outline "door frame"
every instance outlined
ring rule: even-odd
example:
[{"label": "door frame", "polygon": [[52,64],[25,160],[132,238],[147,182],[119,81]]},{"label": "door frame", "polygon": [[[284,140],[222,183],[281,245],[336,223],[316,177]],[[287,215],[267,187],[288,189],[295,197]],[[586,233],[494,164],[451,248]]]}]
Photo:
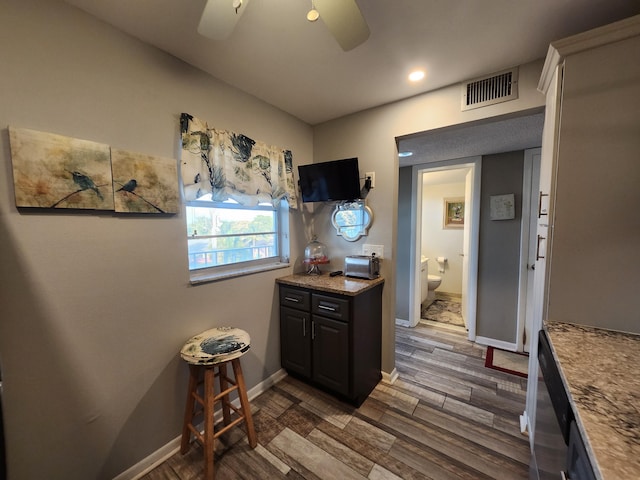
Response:
[{"label": "door frame", "polygon": [[476,312],[479,230],[481,165],[482,161],[482,156],[474,156],[457,159],[414,165],[412,169],[412,181],[411,210],[414,214],[411,219],[411,229],[413,233],[410,244],[410,273],[409,286],[410,290],[409,301],[409,327],[415,327],[420,319],[420,302],[421,298],[420,281],[420,247],[422,243],[422,177],[424,173],[453,169],[470,168],[470,198],[464,201],[469,204],[470,217],[465,219],[465,228],[469,228],[469,251],[464,253],[468,254],[467,271],[463,275],[467,282],[466,310],[469,316],[465,320],[467,327],[469,340],[474,341],[476,336]]}]

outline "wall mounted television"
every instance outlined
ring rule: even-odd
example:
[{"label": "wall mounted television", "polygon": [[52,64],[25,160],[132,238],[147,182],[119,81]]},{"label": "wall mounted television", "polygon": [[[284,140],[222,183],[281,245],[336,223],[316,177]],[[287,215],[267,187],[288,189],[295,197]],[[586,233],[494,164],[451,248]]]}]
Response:
[{"label": "wall mounted television", "polygon": [[344,159],[298,166],[300,190],[303,202],[313,202],[355,200],[360,198],[360,179],[357,158]]}]

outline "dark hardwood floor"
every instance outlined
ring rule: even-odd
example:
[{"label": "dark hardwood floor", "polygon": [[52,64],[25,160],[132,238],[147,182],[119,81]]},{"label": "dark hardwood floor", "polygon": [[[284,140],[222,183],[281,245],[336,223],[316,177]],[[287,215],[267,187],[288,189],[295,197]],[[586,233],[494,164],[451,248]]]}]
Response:
[{"label": "dark hardwood floor", "polygon": [[[529,440],[519,432],[519,415],[524,411],[526,379],[483,367],[486,348],[469,342],[462,330],[425,321],[414,328],[396,327],[396,366],[400,378],[392,385],[380,383],[359,409],[344,403],[293,378],[287,377],[251,402],[259,444],[255,450],[250,449],[243,431],[238,427],[216,444],[216,479],[371,479],[528,479]],[[202,449],[195,444],[185,456],[178,453],[144,476],[144,480],[173,479],[188,480],[201,478],[203,473]]]}]

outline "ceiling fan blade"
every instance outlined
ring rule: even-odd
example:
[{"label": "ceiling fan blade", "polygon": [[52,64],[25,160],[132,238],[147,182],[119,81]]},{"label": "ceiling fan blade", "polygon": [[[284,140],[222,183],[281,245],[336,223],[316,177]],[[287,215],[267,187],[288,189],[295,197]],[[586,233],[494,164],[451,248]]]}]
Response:
[{"label": "ceiling fan blade", "polygon": [[370,31],[366,22],[363,17],[355,0],[314,0],[315,6],[319,13],[321,18],[344,51],[348,51],[365,42],[369,38]]},{"label": "ceiling fan blade", "polygon": [[234,0],[208,0],[203,11],[197,30],[199,34],[213,40],[223,40],[230,36],[234,29],[236,24],[246,8],[250,0],[242,0],[239,9],[234,8]]}]

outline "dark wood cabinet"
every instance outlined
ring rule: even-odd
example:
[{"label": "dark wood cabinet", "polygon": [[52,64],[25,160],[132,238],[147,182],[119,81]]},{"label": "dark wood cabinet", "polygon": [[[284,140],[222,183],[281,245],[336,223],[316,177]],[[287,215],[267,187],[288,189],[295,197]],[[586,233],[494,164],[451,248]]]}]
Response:
[{"label": "dark wood cabinet", "polygon": [[311,358],[309,354],[311,347],[311,317],[309,313],[285,307],[281,307],[280,319],[281,331],[281,360],[282,366],[287,370],[305,376],[311,376]]},{"label": "dark wood cabinet", "polygon": [[289,373],[326,390],[357,405],[361,404],[381,379],[381,335],[382,281],[355,294],[347,295],[314,289],[281,284],[279,288],[280,310],[281,364]]},{"label": "dark wood cabinet", "polygon": [[312,355],[312,380],[342,395],[349,395],[349,369],[350,365],[349,346],[349,331],[347,322],[329,319],[314,314],[312,320],[313,324]]}]

